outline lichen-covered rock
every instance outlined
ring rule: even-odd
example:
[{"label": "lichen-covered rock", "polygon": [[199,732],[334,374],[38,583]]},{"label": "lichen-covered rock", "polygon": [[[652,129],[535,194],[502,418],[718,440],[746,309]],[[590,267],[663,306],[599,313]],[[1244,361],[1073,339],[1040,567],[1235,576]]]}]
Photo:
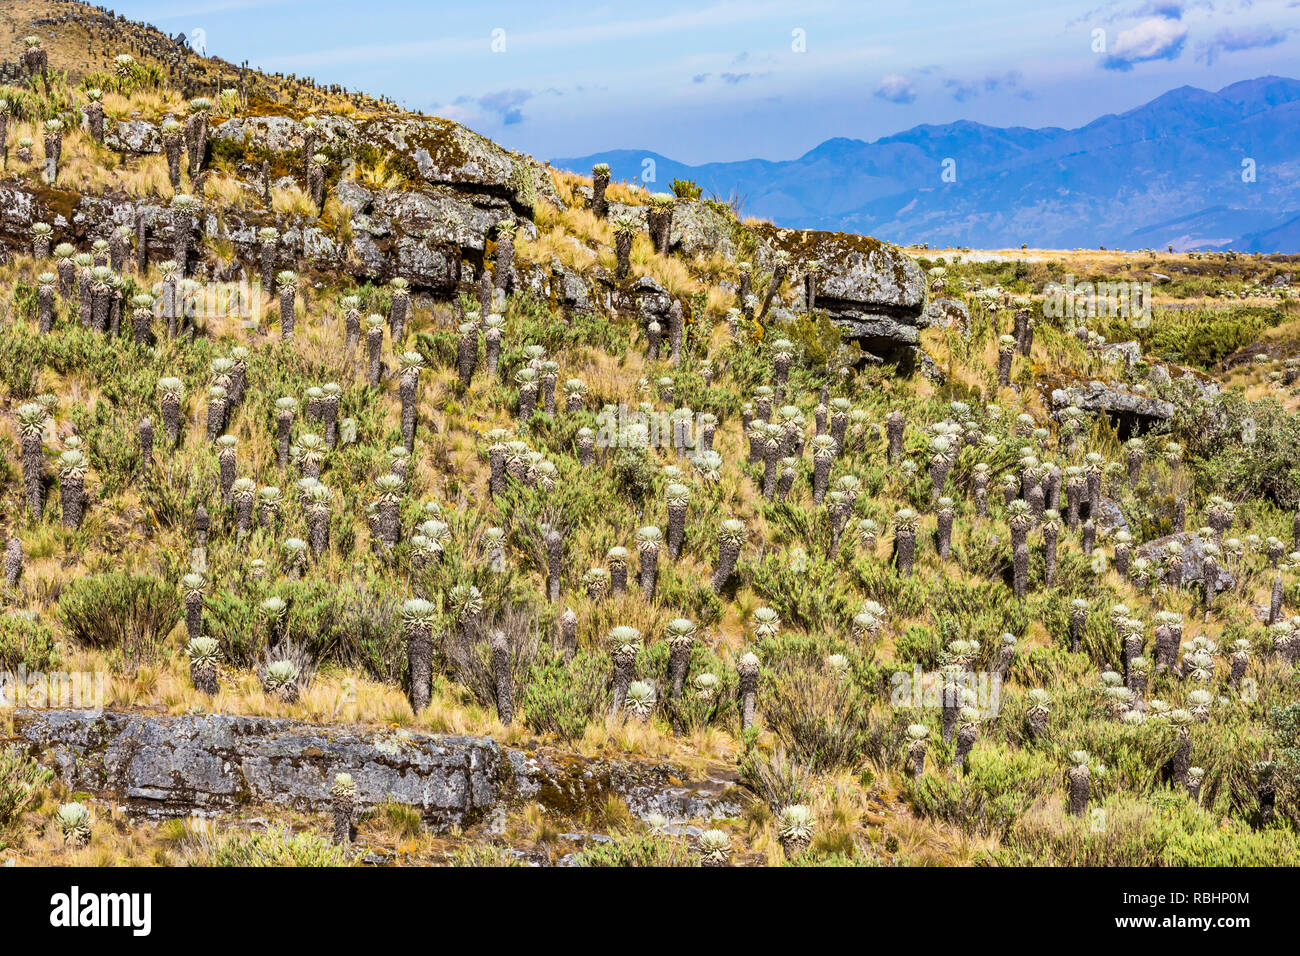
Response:
[{"label": "lichen-covered rock", "polygon": [[[381,218],[399,227],[406,235],[455,245],[468,251],[482,253],[486,245],[486,237],[501,221],[513,221],[514,217],[508,204],[503,200],[486,197],[473,197],[443,189],[432,189],[426,192],[387,190],[372,194],[366,205],[366,228],[374,234],[374,223]],[[535,229],[530,222],[523,228],[523,235],[531,239]],[[351,195],[350,200],[355,203],[356,197]]]},{"label": "lichen-covered rock", "polygon": [[598,808],[609,793],[618,794],[634,815],[644,818],[657,813],[670,821],[724,818],[737,815],[743,810],[734,773],[718,774],[702,781],[684,783],[677,768],[668,765],[619,760],[592,761],[549,751],[512,751],[506,752],[511,771],[509,787],[511,799],[520,802],[534,802],[566,816],[581,816]]},{"label": "lichen-covered rock", "polygon": [[1054,415],[1058,415],[1072,404],[1091,412],[1104,412],[1121,420],[1123,437],[1140,432],[1164,430],[1168,426],[1175,414],[1174,405],[1170,402],[1131,392],[1116,384],[1108,384],[1097,379],[1065,387],[1056,387],[1049,392]]},{"label": "lichen-covered rock", "polygon": [[53,766],[71,789],[116,794],[138,813],[163,816],[232,809],[249,803],[286,805],[320,812],[330,807],[329,787],[336,773],[350,773],[357,787],[358,806],[370,806],[390,799],[416,807],[429,825],[441,828],[470,823],[499,801],[506,767],[499,745],[487,738],[433,735],[307,724],[288,720],[220,715],[161,717],[138,714],[24,710],[15,714],[15,732],[39,759]]},{"label": "lichen-covered rock", "polygon": [[1127,367],[1132,367],[1140,361],[1142,356],[1140,344],[1134,341],[1119,343],[1110,343],[1100,346],[1097,350],[1101,356],[1111,361],[1122,364]]},{"label": "lichen-covered rock", "polygon": [[627,296],[631,308],[647,320],[651,318],[658,319],[667,316],[672,304],[672,298],[667,289],[651,276],[639,276],[627,290]]},{"label": "lichen-covered rock", "polygon": [[760,268],[771,270],[776,250],[788,253],[790,276],[804,277],[812,266],[816,271],[816,308],[827,311],[831,320],[868,351],[887,358],[911,356],[919,340],[920,328],[927,324],[924,315],[926,299],[925,277],[919,265],[896,246],[869,237],[812,230],[781,229],[763,224],[752,228],[763,244],[763,252],[755,257]]},{"label": "lichen-covered rock", "polygon": [[924,325],[936,328],[955,328],[968,338],[970,329],[970,316],[968,308],[963,301],[951,298],[939,298],[930,300],[924,311]]},{"label": "lichen-covered rock", "polygon": [[[1168,543],[1177,541],[1183,549],[1179,564],[1183,586],[1204,585],[1203,571],[1205,554],[1204,548],[1205,542],[1197,532],[1179,532],[1146,542],[1137,548],[1137,554],[1151,562],[1153,568],[1163,569],[1165,565],[1164,554]],[[1216,565],[1216,594],[1235,586],[1235,577],[1221,559]]]},{"label": "lichen-covered rock", "polygon": [[946,383],[947,379],[941,368],[931,355],[923,349],[916,349],[916,365],[923,377],[937,387],[943,387]]},{"label": "lichen-covered rock", "polygon": [[[209,135],[215,140],[255,143],[273,152],[285,152],[304,149],[307,127],[297,120],[288,116],[270,115],[271,116],[232,117],[213,128]],[[357,125],[351,120],[341,116],[322,114],[317,117],[317,145],[328,145],[334,138],[343,141],[353,138],[357,131]]]},{"label": "lichen-covered rock", "polygon": [[1099,506],[1096,513],[1090,515],[1098,530],[1108,533],[1115,533],[1122,530],[1129,530],[1129,525],[1120,505],[1112,498],[1102,497],[1099,502]]},{"label": "lichen-covered rock", "polygon": [[793,273],[802,274],[814,260],[820,265],[817,281],[817,301],[834,313],[841,302],[845,311],[880,312],[892,314],[899,318],[921,316],[926,298],[924,275],[917,263],[896,246],[865,236],[809,230],[775,230],[768,240],[772,246],[789,254]]},{"label": "lichen-covered rock", "polygon": [[399,238],[393,246],[393,274],[403,276],[414,286],[446,294],[452,292],[459,281],[461,260],[459,250],[453,246],[407,235]]},{"label": "lichen-covered rock", "polygon": [[553,258],[550,265],[521,263],[516,266],[521,284],[543,300],[574,313],[592,312],[599,282],[589,283],[584,277],[566,266],[557,258]]},{"label": "lichen-covered rock", "polygon": [[124,120],[111,125],[106,132],[104,139],[105,146],[116,150],[138,154],[151,154],[161,152],[163,148],[161,132],[157,126],[142,120]]},{"label": "lichen-covered rock", "polygon": [[[336,149],[348,163],[354,155],[372,154],[381,158],[390,169],[406,176],[412,186],[418,183],[447,186],[463,191],[489,194],[508,201],[520,214],[528,215],[539,197],[563,209],[564,205],[546,168],[531,158],[510,151],[455,122],[437,117],[385,116],[365,122],[322,113],[317,115],[316,142],[318,150]],[[303,150],[308,129],[298,120],[286,115],[230,118],[211,131],[214,140],[254,145],[277,154]]]},{"label": "lichen-covered rock", "polygon": [[592,306],[591,294],[586,283],[580,275],[558,263],[554,263],[551,270],[553,283],[559,283],[554,291],[559,302],[567,308],[579,312],[589,311]]},{"label": "lichen-covered rock", "polygon": [[[41,213],[35,196],[25,188],[0,184],[0,230],[16,237],[29,235],[32,224],[40,220]],[[56,228],[59,224],[47,218]]]},{"label": "lichen-covered rock", "polygon": [[691,257],[700,254],[709,255],[716,252],[729,259],[735,259],[736,249],[732,236],[732,221],[707,203],[700,201],[680,201],[675,205],[669,247]]},{"label": "lichen-covered rock", "polygon": [[417,808],[426,824],[436,829],[466,826],[506,803],[536,802],[561,816],[580,817],[600,808],[611,795],[621,798],[636,815],[661,814],[673,820],[736,816],[740,811],[734,777],[724,772],[690,784],[673,766],[634,760],[598,760],[547,750],[507,750],[488,738],[309,723],[287,719],[216,715],[165,716],[130,713],[19,709],[14,716],[14,736],[37,760],[56,770],[69,788],[122,799],[135,814],[160,817],[231,811],[253,805],[285,806],[320,813],[331,809],[330,786],[337,772],[352,775],[359,809],[393,801]]}]

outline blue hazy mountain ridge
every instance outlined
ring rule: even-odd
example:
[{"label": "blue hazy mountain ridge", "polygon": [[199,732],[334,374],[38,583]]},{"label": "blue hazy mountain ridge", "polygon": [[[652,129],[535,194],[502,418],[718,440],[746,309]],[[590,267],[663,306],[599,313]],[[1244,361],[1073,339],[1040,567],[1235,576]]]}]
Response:
[{"label": "blue hazy mountain ridge", "polygon": [[[623,149],[551,161],[557,167],[585,173],[597,162],[608,162],[614,179],[641,181],[646,159],[653,160],[654,180],[646,188],[667,191],[674,178],[692,179],[710,196],[741,199],[744,214],[764,217],[782,226],[861,232],[894,242],[984,248],[1165,247],[1300,252],[1300,80],[1268,76],[1236,83],[1214,92],[1183,86],[1125,113],[1105,115],[1078,129],[993,127],[969,121],[920,126],[870,142],[842,137],[826,140],[794,161],[749,160],[688,165],[649,150]],[[941,179],[946,159],[955,167],[955,182]]]}]

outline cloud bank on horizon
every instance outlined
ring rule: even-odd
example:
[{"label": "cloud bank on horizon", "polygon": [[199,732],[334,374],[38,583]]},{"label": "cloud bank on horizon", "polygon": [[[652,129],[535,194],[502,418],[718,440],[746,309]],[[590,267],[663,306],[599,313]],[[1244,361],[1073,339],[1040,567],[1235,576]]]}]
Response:
[{"label": "cloud bank on horizon", "polygon": [[118,11],[173,32],[202,30],[211,54],[389,96],[405,106],[458,120],[506,145],[543,157],[580,154],[619,147],[643,148],[695,163],[752,157],[791,159],[832,136],[871,140],[919,124],[967,119],[998,126],[1067,127],[1131,108],[1177,86],[1213,89],[1262,74],[1300,75],[1300,0],[1071,0],[1045,5],[1016,0],[982,0],[977,9],[959,0],[922,0],[898,6],[865,5],[855,0],[811,0],[798,6],[776,0],[666,0],[654,6],[522,0],[470,6],[375,0],[362,5],[335,0],[198,0],[189,6],[150,0],[117,0]]}]

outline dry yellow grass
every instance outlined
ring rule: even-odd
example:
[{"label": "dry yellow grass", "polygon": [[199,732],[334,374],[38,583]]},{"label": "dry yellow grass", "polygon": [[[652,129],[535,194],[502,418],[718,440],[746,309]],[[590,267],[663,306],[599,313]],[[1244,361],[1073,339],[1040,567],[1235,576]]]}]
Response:
[{"label": "dry yellow grass", "polygon": [[239,210],[244,210],[260,203],[260,197],[255,197],[246,187],[230,175],[209,173],[204,185],[206,197],[223,208]]},{"label": "dry yellow grass", "polygon": [[279,215],[287,217],[299,217],[315,219],[318,211],[309,194],[297,184],[286,187],[272,189],[272,205],[275,212]]},{"label": "dry yellow grass", "polygon": [[[172,195],[165,158],[160,155],[133,156],[125,162],[119,154],[100,145],[78,127],[63,132],[58,184],[61,188],[90,193],[121,191],[133,197],[148,198],[167,198]],[[10,169],[34,184],[40,180],[44,159],[44,136],[34,123],[10,123],[9,128]],[[16,157],[17,144],[23,137],[33,141],[32,164],[24,166]]]}]

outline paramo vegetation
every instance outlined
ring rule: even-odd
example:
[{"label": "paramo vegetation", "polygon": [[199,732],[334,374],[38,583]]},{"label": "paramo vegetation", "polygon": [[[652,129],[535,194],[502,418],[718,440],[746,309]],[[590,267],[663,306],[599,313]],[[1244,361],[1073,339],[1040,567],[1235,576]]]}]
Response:
[{"label": "paramo vegetation", "polygon": [[[348,773],[333,780],[334,819],[288,814],[281,829],[124,821],[111,803],[73,792],[19,751],[0,757],[0,855],[22,861],[354,865],[360,844],[402,861],[484,865],[567,860],[588,865],[1223,865],[1300,863],[1300,466],[1297,462],[1297,316],[1288,297],[1251,294],[1297,280],[1293,263],[1253,260],[1231,297],[1209,279],[1159,291],[1151,327],[1045,318],[1040,289],[1054,274],[1102,269],[1085,258],[1012,264],[916,249],[930,302],[953,301],[962,320],[927,322],[904,362],[849,337],[815,302],[836,265],[764,253],[739,211],[682,182],[663,195],[559,172],[488,230],[447,288],[396,268],[365,276],[316,269],[300,238],[321,219],[342,244],[340,190],[354,181],[381,195],[408,173],[345,163],[347,145],[328,140],[329,116],[392,108],[297,80],[237,71],[142,40],[113,54],[112,71],[49,62],[44,31],[24,45],[23,72],[0,90],[5,185],[45,197],[55,215],[5,239],[0,279],[0,524],[5,539],[0,669],[107,671],[107,709],[260,715],[490,736],[506,744],[678,765],[684,775],[731,774],[735,813],[690,821],[638,816],[613,799],[574,820],[535,804],[510,807],[504,827],[433,835],[402,805],[361,806]],[[305,119],[317,142],[279,152],[266,181],[212,138],[222,122],[281,112]],[[147,231],[68,218],[67,193],[145,196],[158,210]],[[216,274],[262,281],[257,311],[215,317],[197,306]],[[726,225],[727,254],[684,250],[681,223],[705,211]],[[250,256],[206,227],[235,209],[264,217]],[[131,116],[158,124],[159,152],[133,155],[106,141]],[[1202,270],[1206,259],[1116,254],[1106,269]],[[574,276],[607,291],[576,306],[538,276]],[[634,306],[651,286],[667,298],[653,316]]]}]

